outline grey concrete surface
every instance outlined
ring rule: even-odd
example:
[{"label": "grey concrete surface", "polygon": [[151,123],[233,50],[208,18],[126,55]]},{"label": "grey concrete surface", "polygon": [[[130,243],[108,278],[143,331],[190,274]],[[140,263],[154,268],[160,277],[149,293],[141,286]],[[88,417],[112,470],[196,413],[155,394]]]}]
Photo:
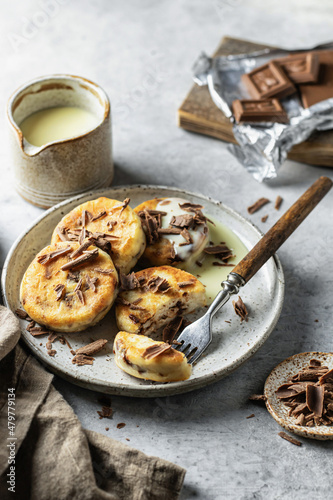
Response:
[{"label": "grey concrete surface", "polygon": [[[0,21],[2,75],[0,81],[1,136],[0,231],[0,252],[2,264],[13,241],[43,211],[28,204],[16,194],[12,180],[12,166],[6,137],[7,129],[4,113],[7,98],[15,88],[32,78],[43,74],[65,72],[81,75],[96,81],[107,91],[112,103],[114,154],[116,173],[114,184],[145,183],[182,186],[220,200],[245,215],[247,206],[263,195],[273,200],[279,194],[285,199],[281,208],[285,209],[320,175],[332,176],[333,170],[289,162],[284,164],[276,181],[260,185],[250,177],[228,152],[225,143],[185,132],[177,127],[176,112],[191,84],[191,66],[202,49],[211,54],[224,34],[279,45],[299,47],[331,40],[333,36],[333,5],[330,1],[290,0],[273,1],[237,0],[165,0],[158,2],[150,0],[111,1],[103,0],[59,0],[2,2]],[[286,298],[280,321],[265,345],[244,365],[226,379],[198,391],[180,396],[147,400],[113,397],[114,418],[110,421],[98,419],[97,394],[73,386],[57,378],[54,384],[73,407],[84,427],[98,431],[146,452],[172,461],[188,469],[180,500],[261,499],[300,499],[313,494],[319,499],[332,498],[331,479],[333,443],[302,440],[303,446],[298,448],[281,439],[277,434],[281,430],[265,409],[248,401],[249,394],[261,391],[266,377],[275,365],[290,355],[309,350],[332,351],[332,316],[333,230],[332,226],[333,194],[330,194],[279,252],[286,276]],[[280,215],[268,205],[269,218],[265,225],[260,222],[263,211],[253,215],[250,219],[265,231]],[[116,429],[117,422],[126,422],[124,429]],[[246,419],[253,412],[256,417]]]}]

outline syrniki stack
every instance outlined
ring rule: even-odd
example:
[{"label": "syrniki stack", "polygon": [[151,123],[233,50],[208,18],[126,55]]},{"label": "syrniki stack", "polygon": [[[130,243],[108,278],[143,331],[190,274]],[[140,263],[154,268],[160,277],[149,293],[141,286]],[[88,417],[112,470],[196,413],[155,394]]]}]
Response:
[{"label": "syrniki stack", "polygon": [[114,343],[114,351],[116,364],[125,372],[135,377],[158,382],[169,382],[187,380],[191,374],[191,367],[183,353],[173,349],[171,345],[163,342],[153,340],[143,335],[132,334],[122,331],[117,334]]},{"label": "syrniki stack", "polygon": [[89,244],[82,246],[75,242],[62,242],[52,244],[39,252],[29,266],[25,273],[21,284],[20,297],[24,309],[33,320],[55,331],[62,332],[69,332],[80,331],[98,322],[107,314],[114,302],[118,289],[118,275],[110,256],[99,248]]},{"label": "syrniki stack", "polygon": [[207,222],[208,220],[202,212],[203,206],[191,203],[187,200],[179,198],[156,198],[144,202],[135,208],[135,212],[140,216],[147,239],[147,245],[143,255],[142,261],[148,265],[153,266],[170,265],[180,267],[187,266],[195,262],[209,242],[209,230]]},{"label": "syrniki stack", "polygon": [[205,289],[201,282],[192,275],[180,269],[169,266],[161,266],[142,270],[122,278],[121,284],[126,290],[120,293],[116,302],[116,319],[119,330],[131,333],[149,335],[168,323],[177,316],[181,316],[192,312],[198,308],[206,305]]},{"label": "syrniki stack", "polygon": [[93,238],[95,246],[98,246],[109,253],[117,269],[123,273],[128,273],[135,265],[145,250],[146,240],[139,217],[129,205],[129,199],[124,200],[123,202],[103,197],[83,203],[64,216],[55,229],[52,236],[52,243],[56,243],[62,241],[77,241],[82,242],[87,237]]}]

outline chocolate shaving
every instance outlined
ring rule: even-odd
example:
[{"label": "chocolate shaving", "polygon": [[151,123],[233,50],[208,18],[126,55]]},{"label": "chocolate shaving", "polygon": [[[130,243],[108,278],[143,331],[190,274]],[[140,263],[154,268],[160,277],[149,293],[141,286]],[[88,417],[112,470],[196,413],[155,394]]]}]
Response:
[{"label": "chocolate shaving", "polygon": [[225,267],[233,267],[236,265],[232,264],[228,264],[228,263],[214,261],[213,263],[212,261],[212,265],[214,266]]},{"label": "chocolate shaving", "polygon": [[181,317],[177,317],[174,319],[164,327],[163,332],[163,342],[170,344],[172,344],[174,340],[174,338],[180,329],[183,323],[183,318]]},{"label": "chocolate shaving", "polygon": [[130,198],[126,198],[120,205],[117,205],[112,208],[112,210],[116,209],[121,208],[120,214],[124,211],[129,204],[130,202]]},{"label": "chocolate shaving", "polygon": [[248,419],[255,417],[255,414],[251,413],[253,414],[250,414],[250,415],[245,418]]},{"label": "chocolate shaving", "polygon": [[50,333],[46,344],[47,354],[52,357],[56,354],[57,351],[53,349],[52,348],[52,343],[58,338],[58,334],[53,332],[48,332]]},{"label": "chocolate shaving", "polygon": [[[103,405],[101,410],[97,410],[97,412],[99,416],[100,419],[107,418],[111,418],[113,415],[113,411],[111,407],[112,406],[109,406]],[[108,428],[105,429],[108,430]]]},{"label": "chocolate shaving", "polygon": [[108,213],[104,210],[102,211],[97,215],[96,216],[91,218],[90,222],[93,222],[102,218],[106,216],[107,214]]},{"label": "chocolate shaving", "polygon": [[162,200],[159,204],[161,206],[167,205],[171,203],[171,200],[170,200],[164,199],[166,200]]},{"label": "chocolate shaving", "polygon": [[84,251],[88,249],[92,244],[89,240],[87,240],[81,244],[75,251],[71,253],[70,258],[73,259],[84,252]]},{"label": "chocolate shaving", "polygon": [[140,320],[133,314],[129,314],[129,316],[128,316],[131,321],[136,324],[140,323]]},{"label": "chocolate shaving", "polygon": [[277,196],[276,201],[275,199],[275,204],[274,208],[277,210],[279,210],[280,207],[282,203],[283,199],[281,196]]},{"label": "chocolate shaving", "polygon": [[190,233],[189,232],[185,227],[180,233],[182,237],[186,240],[186,243],[180,243],[180,246],[191,244],[193,243],[193,240]]},{"label": "chocolate shaving", "polygon": [[18,308],[18,309],[15,310],[16,315],[21,319],[29,321],[31,321],[31,319],[29,315],[23,310]]},{"label": "chocolate shaving", "polygon": [[78,297],[80,301],[84,306],[85,302],[85,301],[83,293],[81,290],[76,290],[76,292],[75,292]]},{"label": "chocolate shaving", "polygon": [[94,236],[90,236],[89,238],[90,244],[92,244],[108,254],[112,253],[111,252],[111,242],[107,239],[103,237],[99,236],[95,237]]},{"label": "chocolate shaving", "polygon": [[252,401],[261,401],[266,402],[266,398],[267,399],[265,395],[261,394],[252,394],[248,399]]},{"label": "chocolate shaving", "polygon": [[283,401],[284,405],[290,408],[289,415],[296,417],[295,424],[310,427],[317,425],[333,425],[333,414],[329,414],[333,407],[328,406],[333,403],[333,383],[324,383],[332,377],[333,370],[329,370],[328,366],[322,366],[320,360],[312,359],[308,365],[291,377],[287,383],[283,384],[277,389],[276,393],[279,399]]},{"label": "chocolate shaving", "polygon": [[26,330],[30,332],[31,329],[35,327],[36,323],[34,320],[31,320],[28,324],[26,328]]},{"label": "chocolate shaving", "polygon": [[79,271],[75,272],[68,272],[67,277],[67,279],[72,281],[77,282],[80,280],[80,275]]},{"label": "chocolate shaving", "polygon": [[86,237],[88,232],[87,231],[84,225],[81,230],[78,238],[78,243],[79,241],[80,245],[82,245]]},{"label": "chocolate shaving", "polygon": [[170,221],[170,225],[173,226],[181,228],[192,228],[195,224],[194,220],[194,216],[190,214],[183,214],[181,215],[173,216]]},{"label": "chocolate shaving", "polygon": [[98,255],[99,253],[98,249],[95,249],[95,250],[84,252],[84,254],[76,259],[73,260],[65,264],[61,267],[61,270],[67,270],[72,269],[81,265],[87,262],[88,261],[95,259]]},{"label": "chocolate shaving", "polygon": [[278,433],[279,436],[284,439],[295,445],[300,446],[302,445],[302,443],[293,437],[289,435],[282,431]]},{"label": "chocolate shaving", "polygon": [[193,280],[186,280],[188,281],[179,282],[176,284],[180,287],[178,288],[183,288],[194,285],[195,281]]},{"label": "chocolate shaving", "polygon": [[56,301],[60,301],[63,297],[65,293],[65,286],[62,284],[57,284],[54,288],[55,291],[57,295],[56,300]]},{"label": "chocolate shaving", "polygon": [[80,226],[85,227],[88,222],[92,219],[92,215],[89,211],[85,210],[82,211]]},{"label": "chocolate shaving", "polygon": [[167,228],[158,228],[157,230],[158,234],[164,235],[163,234],[169,235],[167,234],[173,234],[177,235],[182,233],[182,230],[179,228],[173,227],[169,227]]},{"label": "chocolate shaving", "polygon": [[268,217],[267,213],[266,215],[261,218],[261,222],[265,223],[267,221]]},{"label": "chocolate shaving", "polygon": [[89,289],[90,288],[94,293],[96,290],[96,286],[95,286],[98,280],[98,278],[96,277],[91,278],[88,274],[86,277],[86,283]]},{"label": "chocolate shaving", "polygon": [[167,343],[160,343],[162,344],[158,344],[152,345],[145,349],[142,355],[145,359],[149,360],[153,359],[163,353],[172,349],[171,345]]},{"label": "chocolate shaving", "polygon": [[263,198],[258,199],[255,203],[248,207],[248,213],[252,214],[256,212],[265,205],[270,202],[270,200],[266,198],[262,197]]},{"label": "chocolate shaving", "polygon": [[309,410],[313,412],[316,417],[321,417],[323,413],[324,395],[324,387],[312,385],[308,385],[306,388],[306,405]]},{"label": "chocolate shaving", "polygon": [[102,274],[106,274],[108,275],[114,273],[114,270],[112,269],[95,268],[94,268],[94,271],[98,272]]},{"label": "chocolate shaving", "polygon": [[69,239],[66,232],[65,228],[61,227],[57,227],[56,229],[56,233],[57,233],[61,241],[64,242],[68,241]]},{"label": "chocolate shaving", "polygon": [[120,429],[126,426],[126,424],[124,423],[118,423],[117,425],[117,429]]},{"label": "chocolate shaving", "polygon": [[93,365],[94,358],[92,356],[88,356],[84,354],[78,354],[74,356],[72,360],[72,364],[75,364],[79,366],[88,365]]},{"label": "chocolate shaving", "polygon": [[232,302],[234,307],[235,312],[241,319],[241,323],[244,319],[247,323],[248,319],[248,312],[245,305],[242,300],[240,296],[238,296],[238,300]]},{"label": "chocolate shaving", "polygon": [[91,343],[85,346],[81,347],[75,351],[76,355],[80,354],[84,354],[89,356],[98,352],[103,349],[106,344],[109,341],[105,339],[98,339],[98,340]]},{"label": "chocolate shaving", "polygon": [[170,289],[171,287],[167,280],[164,278],[157,276],[153,276],[155,277],[150,278],[146,285],[147,290],[148,290],[153,293],[159,292],[164,293]]},{"label": "chocolate shaving", "polygon": [[156,217],[152,216],[149,210],[146,209],[138,213],[141,219],[142,225],[144,230],[149,244],[153,244],[159,240],[159,231],[161,223],[160,217]]},{"label": "chocolate shaving", "polygon": [[197,210],[201,210],[205,207],[201,206],[203,205],[191,203],[190,202],[186,202],[184,203],[179,203],[179,206],[182,210],[192,212],[196,212]]},{"label": "chocolate shaving", "polygon": [[66,248],[48,253],[48,254],[39,255],[37,258],[37,262],[43,265],[44,265],[57,259],[58,258],[67,254],[71,251],[71,247],[70,246],[66,247]]},{"label": "chocolate shaving", "polygon": [[136,304],[140,301],[143,300],[140,298],[133,302],[130,302],[128,301],[124,298],[120,296],[118,296],[116,300],[116,304],[119,305],[125,306],[132,310],[141,310],[145,311],[146,309]]},{"label": "chocolate shaving", "polygon": [[28,331],[33,336],[37,336],[41,335],[50,334],[50,330],[46,329],[45,327],[39,326],[33,326],[35,327],[30,327]]},{"label": "chocolate shaving", "polygon": [[128,290],[132,290],[138,288],[140,288],[140,284],[134,272],[133,272],[126,275],[122,273],[119,274],[120,284],[121,290],[128,291]]},{"label": "chocolate shaving", "polygon": [[233,252],[225,245],[215,245],[213,246],[209,246],[204,249],[204,253],[209,254],[207,255],[212,255],[220,259],[225,263],[231,258],[234,257]]}]

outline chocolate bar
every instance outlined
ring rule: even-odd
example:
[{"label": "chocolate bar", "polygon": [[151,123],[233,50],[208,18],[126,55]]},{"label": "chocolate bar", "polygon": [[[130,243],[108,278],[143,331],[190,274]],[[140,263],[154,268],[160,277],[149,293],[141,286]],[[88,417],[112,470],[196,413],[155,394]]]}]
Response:
[{"label": "chocolate bar", "polygon": [[278,99],[266,99],[264,100],[237,100],[233,101],[232,106],[233,111],[236,122],[269,122],[286,123],[288,122],[288,118],[287,114],[282,107]]},{"label": "chocolate bar", "polygon": [[275,60],[281,67],[285,72],[291,81],[297,84],[300,83],[313,83],[317,82],[318,78],[319,68],[319,58],[317,53],[311,52],[306,53],[291,55],[287,57]]},{"label": "chocolate bar", "polygon": [[242,75],[242,80],[247,87],[252,97],[259,99],[263,99],[271,97],[282,98],[294,93],[296,90],[293,84],[279,65],[273,61],[254,69],[249,73]]},{"label": "chocolate bar", "polygon": [[316,53],[319,59],[320,67],[318,81],[318,83],[310,84],[303,84],[299,86],[300,95],[304,108],[307,108],[323,100],[333,97],[333,51],[318,51]]}]

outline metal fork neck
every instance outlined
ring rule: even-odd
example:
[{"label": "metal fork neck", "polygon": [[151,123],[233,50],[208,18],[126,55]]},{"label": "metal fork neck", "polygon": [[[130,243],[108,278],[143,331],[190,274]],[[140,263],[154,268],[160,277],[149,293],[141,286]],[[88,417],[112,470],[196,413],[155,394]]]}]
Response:
[{"label": "metal fork neck", "polygon": [[241,286],[245,285],[245,280],[239,275],[235,273],[231,272],[228,276],[226,280],[221,283],[223,288],[216,297],[210,306],[206,314],[213,316],[229,299],[231,295],[238,293]]}]

